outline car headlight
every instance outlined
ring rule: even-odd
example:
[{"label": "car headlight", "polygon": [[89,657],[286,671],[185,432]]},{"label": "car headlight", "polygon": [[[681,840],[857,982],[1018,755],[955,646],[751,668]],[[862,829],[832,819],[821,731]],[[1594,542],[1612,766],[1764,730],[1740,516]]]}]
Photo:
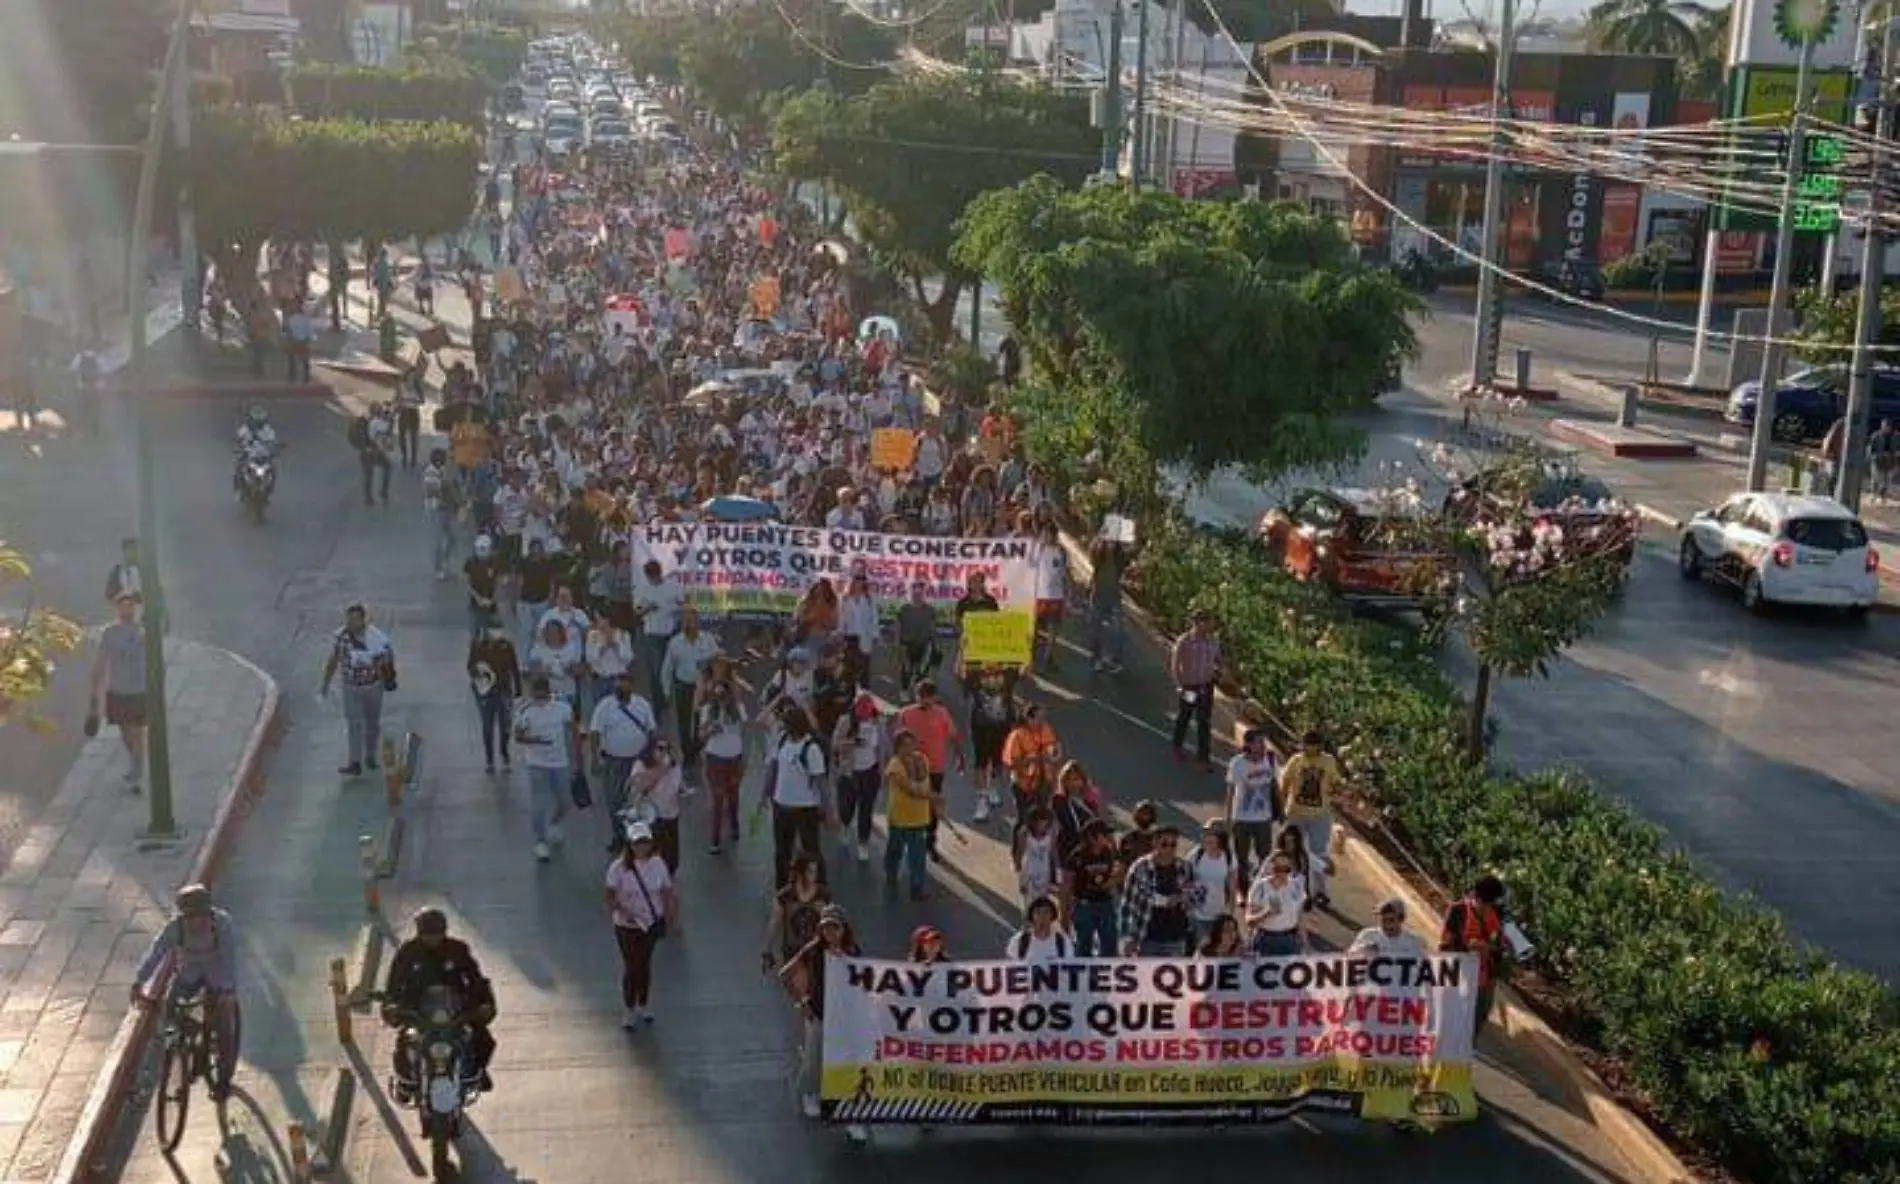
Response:
[{"label": "car headlight", "polygon": [[446,1041],[433,1042],[429,1047],[428,1052],[432,1064],[438,1068],[446,1067],[447,1064],[453,1053],[453,1047]]},{"label": "car headlight", "polygon": [[432,1012],[430,1017],[432,1025],[438,1027],[444,1027],[448,1026],[451,1017],[445,1009],[439,1009]]}]

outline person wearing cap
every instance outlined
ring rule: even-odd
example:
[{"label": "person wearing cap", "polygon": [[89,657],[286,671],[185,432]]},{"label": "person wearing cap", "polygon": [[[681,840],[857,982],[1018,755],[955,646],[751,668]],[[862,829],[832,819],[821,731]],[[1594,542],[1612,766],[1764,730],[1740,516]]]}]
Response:
[{"label": "person wearing cap", "polygon": [[919,965],[936,965],[950,961],[942,933],[936,927],[925,925],[916,928],[911,935],[908,953],[908,962]]},{"label": "person wearing cap", "polygon": [[501,564],[496,558],[493,537],[484,533],[474,538],[471,556],[464,562],[463,569],[467,590],[469,627],[472,637],[500,623],[498,604],[499,585],[503,574]]},{"label": "person wearing cap", "polygon": [[1331,856],[1333,829],[1332,799],[1343,778],[1337,758],[1325,750],[1323,736],[1317,731],[1308,731],[1302,737],[1300,749],[1286,763],[1278,776],[1283,815],[1289,825],[1299,826],[1305,833],[1311,865],[1309,871],[1314,906],[1323,908],[1331,903],[1327,890],[1333,862]]},{"label": "person wearing cap", "polygon": [[462,1010],[468,1059],[464,1069],[465,1079],[486,1092],[494,1087],[487,1070],[497,1045],[489,1028],[497,1013],[496,997],[471,948],[465,942],[449,936],[447,917],[440,909],[430,907],[419,910],[413,918],[414,936],[399,945],[392,956],[382,996],[381,1016],[385,1024],[400,1030],[394,1053],[395,1100],[407,1106],[413,1100],[415,1088],[414,1063],[408,1044],[408,1026],[430,988],[445,987]]},{"label": "person wearing cap", "polygon": [[1177,709],[1171,741],[1172,751],[1177,760],[1186,760],[1185,745],[1190,722],[1196,729],[1195,755],[1204,768],[1211,770],[1211,724],[1214,689],[1221,672],[1223,655],[1220,642],[1214,631],[1215,620],[1212,613],[1203,609],[1194,612],[1190,630],[1177,639],[1171,650],[1169,664],[1170,675],[1177,692]]},{"label": "person wearing cap", "polygon": [[383,699],[386,689],[393,689],[396,681],[393,648],[385,632],[368,623],[365,607],[359,603],[348,606],[343,627],[336,632],[321,678],[319,696],[327,697],[332,680],[341,674],[344,684],[343,706],[346,723],[348,759],[338,772],[351,778],[378,767]]},{"label": "person wearing cap", "polygon": [[92,735],[99,720],[118,729],[129,763],[123,781],[127,793],[139,794],[145,765],[147,712],[146,697],[147,664],[145,631],[139,616],[140,601],[136,593],[122,592],[114,603],[114,620],[102,632],[90,677],[91,704],[87,734]]},{"label": "person wearing cap", "polygon": [[622,960],[621,992],[623,1005],[622,1027],[631,1030],[655,1020],[650,1005],[653,953],[661,940],[678,922],[678,900],[673,878],[666,861],[657,853],[654,833],[647,824],[635,822],[626,827],[624,846],[605,871],[603,895]]},{"label": "person wearing cap", "polygon": [[1349,955],[1368,958],[1376,957],[1387,958],[1422,959],[1427,956],[1423,941],[1405,928],[1407,910],[1404,901],[1397,896],[1381,902],[1377,911],[1377,925],[1359,930],[1348,947]]},{"label": "person wearing cap", "polygon": [[838,771],[838,809],[845,845],[851,846],[854,836],[857,862],[868,863],[874,812],[882,782],[882,766],[889,757],[890,747],[876,697],[867,690],[858,693],[849,710],[840,716],[831,737],[832,764]]},{"label": "person wearing cap", "polygon": [[1275,825],[1282,818],[1278,788],[1278,761],[1262,729],[1250,728],[1244,733],[1242,748],[1229,762],[1226,779],[1225,815],[1241,882],[1250,884],[1255,856],[1264,857],[1272,845]]},{"label": "person wearing cap", "polygon": [[[801,1109],[806,1118],[817,1119],[823,1115],[820,1091],[823,1063],[823,1032],[827,964],[831,958],[857,958],[862,953],[844,909],[833,902],[820,912],[817,935],[779,969],[778,976],[802,1018],[804,1031],[800,1057]],[[856,1144],[868,1141],[868,1130],[858,1123],[846,1127],[847,1137]]]},{"label": "person wearing cap", "polygon": [[155,934],[134,974],[130,996],[135,1006],[150,1003],[146,990],[168,957],[174,961],[168,995],[171,1002],[204,992],[210,997],[212,1018],[220,1025],[217,1038],[218,1075],[212,1086],[213,1098],[221,1103],[228,1094],[238,1057],[238,951],[241,944],[238,931],[227,911],[214,906],[210,890],[200,882],[181,887],[174,896],[175,915]]},{"label": "person wearing cap", "polygon": [[498,742],[502,766],[511,767],[510,743],[512,705],[521,698],[523,686],[519,659],[506,630],[492,622],[471,640],[465,669],[477,705],[486,772],[493,774],[496,768],[496,747]]}]

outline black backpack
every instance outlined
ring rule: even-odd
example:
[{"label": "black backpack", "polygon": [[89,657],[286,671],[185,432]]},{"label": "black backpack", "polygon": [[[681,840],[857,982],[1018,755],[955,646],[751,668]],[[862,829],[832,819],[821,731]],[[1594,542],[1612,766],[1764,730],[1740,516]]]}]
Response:
[{"label": "black backpack", "polygon": [[[1030,930],[1026,929],[1018,933],[1012,945],[1012,956],[1019,961],[1026,956],[1032,935]],[[1067,937],[1059,928],[1052,931],[1058,959],[1068,959],[1072,954]]]},{"label": "black backpack", "polygon": [[351,420],[346,437],[353,448],[360,450],[368,448],[370,441],[368,416],[357,416]]}]

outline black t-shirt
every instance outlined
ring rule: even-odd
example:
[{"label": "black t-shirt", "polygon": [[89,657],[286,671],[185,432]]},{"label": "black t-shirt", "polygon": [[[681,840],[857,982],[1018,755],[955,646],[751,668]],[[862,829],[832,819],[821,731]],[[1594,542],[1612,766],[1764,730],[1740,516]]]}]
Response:
[{"label": "black t-shirt", "polygon": [[821,886],[810,900],[800,900],[794,887],[789,885],[778,892],[777,901],[782,910],[780,955],[789,958],[803,948],[816,937],[821,911],[831,901],[828,892]]},{"label": "black t-shirt", "polygon": [[1015,721],[1014,703],[1012,697],[1005,688],[991,689],[980,685],[971,692],[971,723],[973,728],[977,727],[1001,729],[1011,726]]},{"label": "black t-shirt", "polygon": [[[1184,941],[1189,934],[1189,918],[1184,904],[1178,903],[1166,909],[1157,904],[1151,911],[1145,937],[1155,941]],[[1154,892],[1157,900],[1163,897],[1182,897],[1190,874],[1184,863],[1178,859],[1165,866],[1154,863]]]},{"label": "black t-shirt", "polygon": [[472,604],[479,596],[485,603],[480,607],[494,607],[499,573],[494,560],[473,557],[465,562],[463,570],[467,579]]},{"label": "black t-shirt", "polygon": [[1112,900],[1114,896],[1114,873],[1119,859],[1112,845],[1109,849],[1097,852],[1079,846],[1064,863],[1065,870],[1071,875],[1072,893],[1076,901],[1101,902]]},{"label": "black t-shirt", "polygon": [[526,555],[520,562],[521,585],[520,598],[525,602],[541,604],[551,600],[556,569],[555,557],[544,555]]},{"label": "black t-shirt", "polygon": [[1153,848],[1154,834],[1151,829],[1146,831],[1134,830],[1121,837],[1119,846],[1121,858],[1125,866],[1131,866],[1135,861],[1151,852]]}]

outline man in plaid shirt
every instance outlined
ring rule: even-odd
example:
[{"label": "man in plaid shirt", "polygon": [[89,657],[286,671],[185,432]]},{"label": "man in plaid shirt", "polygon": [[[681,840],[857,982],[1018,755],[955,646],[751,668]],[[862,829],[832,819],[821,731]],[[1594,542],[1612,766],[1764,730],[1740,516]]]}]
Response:
[{"label": "man in plaid shirt", "polygon": [[1131,864],[1125,879],[1119,916],[1119,934],[1123,956],[1178,957],[1188,955],[1191,933],[1186,896],[1191,872],[1179,857],[1180,831],[1170,824],[1156,829],[1152,850]]},{"label": "man in plaid shirt", "polygon": [[1178,707],[1173,730],[1172,747],[1176,760],[1187,759],[1184,747],[1190,720],[1196,725],[1196,755],[1203,768],[1211,771],[1211,714],[1215,683],[1220,673],[1222,656],[1220,642],[1214,634],[1214,615],[1204,609],[1194,614],[1191,629],[1174,643],[1170,659],[1170,674],[1177,689]]}]

